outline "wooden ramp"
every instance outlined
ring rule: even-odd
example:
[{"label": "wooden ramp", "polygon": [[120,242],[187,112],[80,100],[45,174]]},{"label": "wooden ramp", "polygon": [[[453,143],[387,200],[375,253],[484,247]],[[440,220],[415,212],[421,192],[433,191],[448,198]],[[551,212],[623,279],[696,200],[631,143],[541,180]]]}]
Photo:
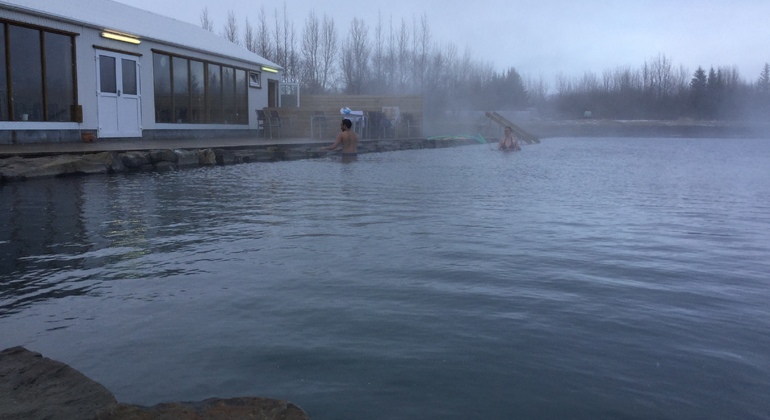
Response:
[{"label": "wooden ramp", "polygon": [[539,138],[527,132],[510,121],[495,111],[489,111],[485,113],[488,118],[492,121],[498,124],[503,127],[511,127],[511,128],[516,136],[528,144],[536,143],[540,143]]}]

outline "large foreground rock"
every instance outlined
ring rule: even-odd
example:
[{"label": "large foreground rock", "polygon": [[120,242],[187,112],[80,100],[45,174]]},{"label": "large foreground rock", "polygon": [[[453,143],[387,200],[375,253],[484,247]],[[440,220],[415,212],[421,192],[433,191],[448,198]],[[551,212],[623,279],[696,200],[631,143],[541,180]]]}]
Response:
[{"label": "large foreground rock", "polygon": [[285,401],[266,398],[245,397],[243,398],[219,399],[214,398],[195,403],[171,403],[161,404],[151,407],[143,407],[132,405],[122,404],[109,408],[96,416],[96,420],[146,420],[159,419],[192,420],[266,419],[285,420],[306,420],[310,418],[298,407]]},{"label": "large foreground rock", "polygon": [[268,420],[305,420],[310,419],[302,409],[286,401],[264,398],[248,397],[225,399],[212,398],[200,402],[168,403],[147,407],[118,403],[115,398],[106,388],[67,365],[21,347],[13,347],[0,352],[0,419],[8,420],[49,419],[147,420],[154,419],[210,420],[243,419]]},{"label": "large foreground rock", "polygon": [[38,353],[29,351],[22,347],[13,347],[0,352],[0,419],[90,419],[103,410],[117,403],[115,397],[103,386],[63,363],[44,357]]}]

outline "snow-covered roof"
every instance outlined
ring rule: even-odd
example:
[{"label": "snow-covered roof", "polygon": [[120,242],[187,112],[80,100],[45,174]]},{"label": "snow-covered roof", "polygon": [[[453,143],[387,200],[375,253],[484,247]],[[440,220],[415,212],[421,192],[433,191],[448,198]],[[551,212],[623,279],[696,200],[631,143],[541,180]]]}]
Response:
[{"label": "snow-covered roof", "polygon": [[0,0],[0,7],[13,9],[40,16],[100,29],[110,29],[138,36],[143,39],[173,45],[214,55],[229,57],[250,63],[281,69],[278,65],[220,36],[198,26],[111,0]]}]

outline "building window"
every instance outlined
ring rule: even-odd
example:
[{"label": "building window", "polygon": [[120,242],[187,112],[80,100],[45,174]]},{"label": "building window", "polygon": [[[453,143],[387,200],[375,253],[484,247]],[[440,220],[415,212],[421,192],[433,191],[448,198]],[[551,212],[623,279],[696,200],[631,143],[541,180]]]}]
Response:
[{"label": "building window", "polygon": [[6,44],[5,40],[6,36],[5,24],[0,23],[0,52],[3,52],[0,55],[0,95],[3,95],[0,98],[0,121],[7,121],[10,117],[8,97],[7,69],[6,56]]},{"label": "building window", "polygon": [[67,122],[74,121],[74,107],[76,103],[74,48],[74,36],[55,32],[36,27],[22,26],[0,21],[0,121],[46,121]]},{"label": "building window", "polygon": [[209,112],[209,118],[208,122],[213,123],[220,123],[224,122],[223,118],[222,101],[222,85],[221,66],[214,64],[208,64],[208,74],[206,90],[207,92]]},{"label": "building window", "polygon": [[100,83],[99,91],[103,93],[108,93],[117,94],[117,81],[115,75],[117,74],[116,65],[116,57],[104,56],[99,59]]},{"label": "building window", "polygon": [[155,113],[156,122],[161,123],[168,123],[172,122],[173,112],[171,90],[171,68],[170,57],[159,54],[153,54],[153,61]]},{"label": "building window", "polygon": [[192,60],[190,62],[190,81],[191,103],[191,123],[204,123],[206,109],[205,105],[206,101],[205,92],[205,67],[203,62]]},{"label": "building window", "polygon": [[222,72],[223,77],[222,82],[222,95],[224,112],[223,117],[225,123],[235,123],[237,120],[237,116],[235,96],[235,85],[234,68],[223,67]]},{"label": "building window", "polygon": [[172,68],[173,76],[174,108],[175,123],[189,123],[190,92],[189,85],[189,75],[188,60],[180,57],[172,57],[173,69]]},{"label": "building window", "polygon": [[60,122],[73,121],[74,116],[71,110],[75,102],[75,89],[74,82],[75,78],[73,54],[73,40],[71,36],[53,33],[44,33],[44,42],[45,82],[47,121],[55,121]]},{"label": "building window", "polygon": [[156,122],[171,123],[222,124],[248,124],[248,83],[246,70],[222,65],[217,63],[205,62],[158,52],[153,52],[153,64],[155,91],[155,106]]},{"label": "building window", "polygon": [[244,70],[236,69],[235,74],[235,94],[236,114],[237,116],[236,123],[241,124],[248,124],[248,87],[247,72]]},{"label": "building window", "polygon": [[138,95],[138,82],[139,78],[137,72],[137,66],[135,60],[122,58],[121,61],[121,68],[122,80],[123,94],[134,95]]}]

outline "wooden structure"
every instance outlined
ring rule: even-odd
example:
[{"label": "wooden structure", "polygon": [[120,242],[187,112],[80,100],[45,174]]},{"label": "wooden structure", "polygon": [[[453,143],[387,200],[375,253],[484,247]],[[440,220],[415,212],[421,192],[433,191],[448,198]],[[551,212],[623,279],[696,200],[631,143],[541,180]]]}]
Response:
[{"label": "wooden structure", "polygon": [[[263,108],[267,115],[277,112],[280,116],[282,136],[301,138],[325,138],[331,141],[339,131],[340,122],[345,116],[340,113],[340,108],[349,108],[355,111],[363,111],[364,123],[356,129],[361,138],[418,138],[422,136],[423,106],[423,97],[418,95],[388,96],[364,95],[303,95],[299,107]],[[276,136],[277,131],[273,128],[272,137]],[[267,136],[271,135],[269,126]],[[395,116],[392,110],[397,110]]]},{"label": "wooden structure", "polygon": [[540,143],[539,138],[527,132],[510,121],[495,111],[489,111],[484,114],[491,120],[503,127],[510,127],[515,135],[519,138],[524,141],[528,144],[536,143]]}]

